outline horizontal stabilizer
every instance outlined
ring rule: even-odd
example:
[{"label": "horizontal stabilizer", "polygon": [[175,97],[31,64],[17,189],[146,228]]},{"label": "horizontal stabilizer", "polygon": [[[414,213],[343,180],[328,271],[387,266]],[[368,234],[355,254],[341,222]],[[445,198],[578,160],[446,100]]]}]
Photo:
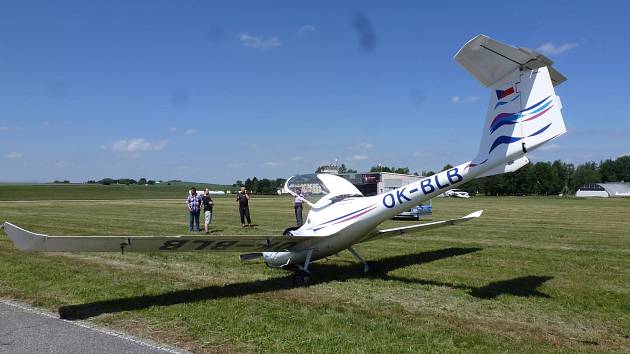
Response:
[{"label": "horizontal stabilizer", "polygon": [[426,223],[419,224],[395,228],[381,230],[377,230],[361,241],[362,242],[371,241],[379,239],[403,235],[410,233],[422,231],[426,231],[437,228],[454,225],[478,218],[483,214],[483,210],[479,210],[460,218]]},{"label": "horizontal stabilizer", "polygon": [[561,84],[567,79],[556,70],[550,67],[554,62],[542,54],[527,48],[519,48],[496,41],[484,35],[478,35],[465,44],[458,52],[455,56],[455,60],[480,81],[484,86],[492,86],[502,80],[515,70],[519,69],[524,70],[532,70],[547,66],[549,69],[549,73],[554,86]]},{"label": "horizontal stabilizer", "polygon": [[143,252],[160,251],[183,252],[251,252],[274,251],[298,251],[309,247],[314,241],[321,240],[322,236],[255,236],[251,235],[237,236],[227,236],[223,235],[207,236],[182,235],[178,236],[51,236],[31,232],[7,222],[2,225],[5,232],[19,250],[33,252],[37,251],[50,252]]},{"label": "horizontal stabilizer", "polygon": [[528,164],[530,161],[525,155],[513,161],[511,161],[505,164],[500,165],[489,170],[478,176],[483,177],[496,175],[506,173],[514,172]]}]

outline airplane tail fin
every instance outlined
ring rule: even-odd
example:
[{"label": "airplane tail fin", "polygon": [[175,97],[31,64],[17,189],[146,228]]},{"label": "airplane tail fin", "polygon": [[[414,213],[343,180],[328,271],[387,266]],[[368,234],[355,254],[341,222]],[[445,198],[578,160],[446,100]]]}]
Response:
[{"label": "airplane tail fin", "polygon": [[470,167],[484,164],[491,169],[481,175],[485,176],[515,171],[529,162],[526,153],[563,134],[566,130],[561,112],[562,106],[559,96],[555,94],[554,87],[567,80],[564,76],[550,66],[554,63],[545,56],[530,49],[513,47],[499,42],[483,35],[478,35],[463,46],[455,56],[455,60],[459,63],[485,86],[492,90],[478,154],[470,163]]}]

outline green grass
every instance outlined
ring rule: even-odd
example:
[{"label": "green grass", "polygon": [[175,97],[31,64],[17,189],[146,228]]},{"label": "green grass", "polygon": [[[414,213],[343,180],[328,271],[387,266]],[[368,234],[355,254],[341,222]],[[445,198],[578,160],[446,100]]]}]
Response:
[{"label": "green grass", "polygon": [[[629,352],[630,341],[630,199],[592,199],[528,198],[472,198],[468,200],[438,198],[433,201],[435,219],[456,217],[484,208],[483,218],[463,225],[359,245],[358,252],[376,263],[379,273],[366,276],[347,251],[313,265],[315,285],[308,288],[293,288],[288,273],[267,268],[260,262],[241,264],[236,254],[103,254],[25,254],[16,250],[3,233],[0,237],[0,295],[60,311],[70,318],[85,319],[134,334],[198,351],[215,352],[468,352]],[[179,191],[176,200],[132,200],[62,201],[52,188],[38,201],[0,202],[0,220],[8,220],[38,232],[53,234],[116,234],[163,235],[186,233],[186,211]],[[241,230],[236,203],[231,197],[216,198],[214,229],[226,234],[253,233],[278,233],[294,222],[290,198],[251,198],[252,219],[260,227]],[[410,224],[402,221],[389,221],[384,227]],[[122,199],[117,191],[112,199]]]},{"label": "green grass", "polygon": [[170,186],[165,182],[151,186],[139,185],[112,185],[90,184],[4,184],[0,183],[0,201],[51,200],[105,200],[138,199],[157,199],[186,198],[188,191],[191,186],[196,186],[197,190],[202,190],[207,187],[211,190],[236,190],[231,186],[202,183],[184,182],[171,182]]}]

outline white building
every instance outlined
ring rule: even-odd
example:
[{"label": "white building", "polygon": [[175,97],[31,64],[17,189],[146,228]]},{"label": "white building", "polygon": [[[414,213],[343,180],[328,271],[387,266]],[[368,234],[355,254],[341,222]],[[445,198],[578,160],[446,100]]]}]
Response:
[{"label": "white building", "polygon": [[630,197],[630,183],[624,182],[611,182],[609,183],[595,183],[587,184],[579,188],[576,192],[576,197]]},{"label": "white building", "polygon": [[396,189],[413,182],[418,181],[424,177],[419,176],[386,172],[368,172],[366,173],[344,173],[339,175],[352,183],[362,192],[364,196],[370,196],[379,194]]}]

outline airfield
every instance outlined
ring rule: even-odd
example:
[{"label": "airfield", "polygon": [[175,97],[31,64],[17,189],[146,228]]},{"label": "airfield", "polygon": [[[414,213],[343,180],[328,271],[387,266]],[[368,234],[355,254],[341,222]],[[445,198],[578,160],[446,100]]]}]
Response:
[{"label": "airfield", "polygon": [[[314,286],[294,288],[289,272],[269,269],[260,261],[241,264],[236,253],[124,253],[27,254],[17,251],[4,233],[0,233],[0,298],[22,301],[58,313],[68,320],[82,320],[142,338],[197,352],[366,352],[375,353],[412,352],[630,352],[630,202],[629,198],[585,199],[550,197],[476,197],[469,199],[434,198],[432,220],[460,217],[483,208],[483,217],[466,224],[355,246],[365,258],[376,263],[377,272],[365,275],[361,267],[347,251],[312,265]],[[66,235],[174,235],[187,233],[186,186],[22,186],[0,185],[0,222],[6,220],[39,233]],[[277,234],[294,223],[292,198],[254,195],[249,203],[255,228],[241,228],[236,203],[232,196],[214,197],[213,234]],[[388,221],[383,227],[412,225],[405,221]]]}]

